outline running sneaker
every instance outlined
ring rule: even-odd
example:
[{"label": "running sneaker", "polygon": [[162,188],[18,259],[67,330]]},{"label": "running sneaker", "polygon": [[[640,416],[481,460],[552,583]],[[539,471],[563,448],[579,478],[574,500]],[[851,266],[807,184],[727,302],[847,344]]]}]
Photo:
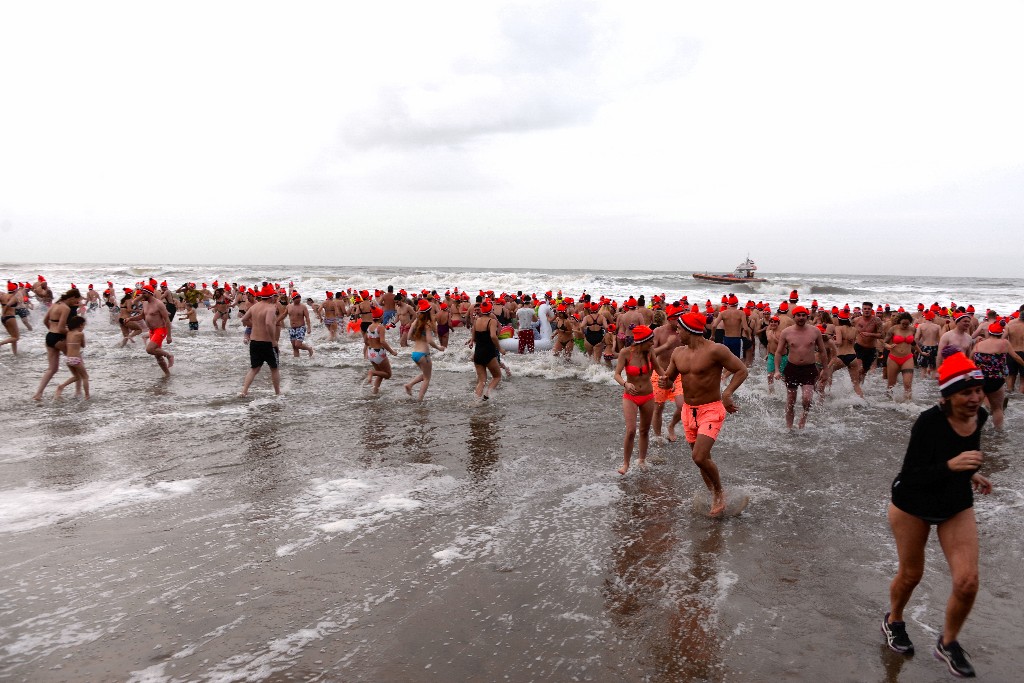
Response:
[{"label": "running sneaker", "polygon": [[959,677],[975,677],[975,671],[967,655],[956,640],[943,647],[940,636],[934,651],[935,657],[945,662],[951,673]]},{"label": "running sneaker", "polygon": [[914,647],[906,632],[905,622],[889,622],[889,613],[886,613],[882,621],[881,630],[886,638],[888,647],[892,650],[900,654],[911,655],[914,653]]}]

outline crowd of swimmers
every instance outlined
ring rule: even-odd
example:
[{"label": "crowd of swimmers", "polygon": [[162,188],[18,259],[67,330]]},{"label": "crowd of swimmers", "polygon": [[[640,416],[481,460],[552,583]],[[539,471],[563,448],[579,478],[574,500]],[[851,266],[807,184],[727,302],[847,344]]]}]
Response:
[{"label": "crowd of swimmers", "polygon": [[[295,358],[315,351],[306,341],[315,320],[326,329],[328,342],[346,336],[361,340],[367,367],[365,381],[376,394],[393,373],[389,357],[398,353],[387,337],[396,327],[399,347],[409,347],[418,374],[403,386],[408,395],[422,401],[431,381],[431,351],[444,352],[464,326],[476,374],[475,397],[487,400],[507,373],[501,341],[512,337],[517,353],[537,353],[536,336],[545,316],[552,332],[551,354],[569,359],[577,351],[591,362],[609,366],[621,387],[625,430],[621,474],[628,473],[635,447],[639,469],[646,469],[650,432],[661,436],[666,404],[672,408],[666,438],[673,443],[680,423],[694,462],[712,497],[711,516],[721,515],[727,506],[720,473],[710,453],[728,415],[739,410],[733,398],[760,354],[771,392],[779,379],[786,388],[786,426],[804,428],[815,396],[825,397],[835,371],[847,370],[855,394],[863,396],[863,382],[875,370],[883,375],[889,397],[899,384],[905,401],[912,398],[914,377],[937,378],[941,403],[920,416],[914,426],[903,467],[893,483],[889,517],[899,555],[899,569],[891,587],[891,607],[881,624],[889,648],[904,655],[914,652],[901,614],[923,571],[925,541],[935,525],[953,576],[953,591],[935,653],[956,675],[973,675],[972,665],[955,640],[977,593],[977,538],[971,489],[988,494],[992,483],[978,473],[983,461],[979,436],[989,414],[996,429],[1002,429],[1007,397],[1024,373],[1024,306],[1006,316],[990,310],[979,318],[972,306],[917,303],[915,311],[865,301],[853,306],[801,305],[797,290],[776,306],[725,294],[719,304],[690,302],[686,296],[670,301],[665,294],[624,299],[555,293],[435,291],[354,290],[328,291],[320,302],[301,295],[292,284],[186,283],[176,288],[152,279],[116,291],[111,281],[101,293],[90,284],[84,294],[74,285],[57,298],[41,274],[34,283],[9,281],[0,301],[7,338],[0,341],[17,353],[22,327],[31,332],[30,308],[42,307],[48,363],[34,398],[40,400],[63,358],[71,376],[57,387],[56,396],[73,383],[77,395],[90,396],[89,377],[83,357],[87,316],[105,307],[122,334],[122,347],[146,334],[145,350],[168,376],[176,359],[163,346],[173,342],[172,324],[180,310],[191,334],[199,331],[199,310],[211,312],[214,330],[225,332],[234,312],[251,356],[240,394],[245,395],[264,364],[269,366],[273,390],[280,394],[279,345],[285,329]],[[799,419],[795,417],[798,393],[803,408]]]}]

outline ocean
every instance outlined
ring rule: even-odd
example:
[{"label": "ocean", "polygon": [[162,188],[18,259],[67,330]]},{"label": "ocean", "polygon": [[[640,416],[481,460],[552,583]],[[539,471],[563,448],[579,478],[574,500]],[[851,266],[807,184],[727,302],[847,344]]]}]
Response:
[{"label": "ocean", "polygon": [[[46,364],[38,309],[15,357],[0,346],[0,411],[7,419],[0,457],[0,679],[16,681],[589,681],[938,680],[947,674],[926,652],[940,631],[950,575],[933,534],[925,575],[908,608],[908,630],[920,654],[906,659],[887,650],[879,630],[897,557],[884,510],[916,416],[939,397],[934,381],[915,377],[913,402],[889,400],[882,377],[871,375],[860,400],[842,371],[802,432],[785,432],[782,393],[769,394],[761,356],[735,398],[741,412],[729,417],[713,452],[725,485],[750,491],[752,502],[741,516],[714,521],[695,511],[704,485],[683,443],[654,442],[650,451],[666,462],[619,477],[623,432],[620,390],[609,369],[579,358],[505,355],[512,375],[486,403],[472,400],[475,377],[465,329],[455,330],[448,351],[434,354],[434,377],[424,403],[412,403],[400,386],[418,374],[405,348],[392,360],[394,376],[375,397],[360,385],[367,369],[358,340],[329,341],[321,326],[308,337],[317,354],[293,359],[282,339],[282,397],[275,397],[264,369],[247,399],[237,397],[249,356],[236,320],[222,334],[202,310],[200,332],[190,335],[180,315],[175,323],[172,376],[166,379],[139,343],[119,348],[120,333],[103,310],[90,314],[85,353],[93,400],[52,400],[54,382],[39,405],[30,400]],[[718,301],[726,290],[671,272],[250,266],[0,264],[0,278],[34,281],[42,273],[58,295],[68,284],[123,287],[151,277],[181,282],[293,282],[301,294],[321,301],[326,290],[374,288],[588,293],[620,298],[640,294]],[[1020,602],[1024,596],[1024,475],[1019,463],[1024,401],[1011,396],[1003,434],[987,427],[982,443],[995,492],[976,501],[981,550],[981,590],[960,639],[987,680],[1015,681],[1024,663]],[[769,282],[732,288],[740,298],[777,304],[797,288],[802,302],[904,305],[958,302],[1007,314],[1022,304],[1023,280],[766,273]]]}]

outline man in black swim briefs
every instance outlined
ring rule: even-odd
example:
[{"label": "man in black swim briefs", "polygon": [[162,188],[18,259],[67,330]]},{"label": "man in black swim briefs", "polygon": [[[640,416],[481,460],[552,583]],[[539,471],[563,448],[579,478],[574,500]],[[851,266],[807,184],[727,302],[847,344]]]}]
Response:
[{"label": "man in black swim briefs", "polygon": [[780,332],[775,357],[789,356],[784,372],[776,371],[776,377],[783,377],[787,388],[786,421],[788,429],[793,427],[797,388],[801,389],[803,410],[799,425],[802,430],[805,426],[813,396],[813,391],[819,372],[816,362],[818,352],[826,358],[826,345],[818,328],[807,324],[809,313],[803,306],[796,306],[792,313],[795,324]]}]

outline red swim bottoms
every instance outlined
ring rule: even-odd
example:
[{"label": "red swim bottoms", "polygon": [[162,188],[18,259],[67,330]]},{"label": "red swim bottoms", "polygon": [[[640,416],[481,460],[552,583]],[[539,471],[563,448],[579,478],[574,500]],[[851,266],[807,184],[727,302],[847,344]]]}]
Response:
[{"label": "red swim bottoms", "polygon": [[652,370],[651,379],[654,391],[654,399],[656,403],[673,402],[677,396],[683,396],[683,391],[681,381],[681,375],[677,375],[671,389],[661,389],[658,383],[660,377],[656,370]]},{"label": "red swim bottoms", "polygon": [[721,400],[697,406],[685,404],[682,410],[686,441],[691,444],[695,443],[698,435],[704,435],[709,437],[713,440],[717,438],[722,428],[727,412]]},{"label": "red swim bottoms", "polygon": [[162,327],[151,330],[150,334],[149,341],[156,344],[158,346],[162,346],[163,341],[167,338],[169,332],[168,328]]}]

